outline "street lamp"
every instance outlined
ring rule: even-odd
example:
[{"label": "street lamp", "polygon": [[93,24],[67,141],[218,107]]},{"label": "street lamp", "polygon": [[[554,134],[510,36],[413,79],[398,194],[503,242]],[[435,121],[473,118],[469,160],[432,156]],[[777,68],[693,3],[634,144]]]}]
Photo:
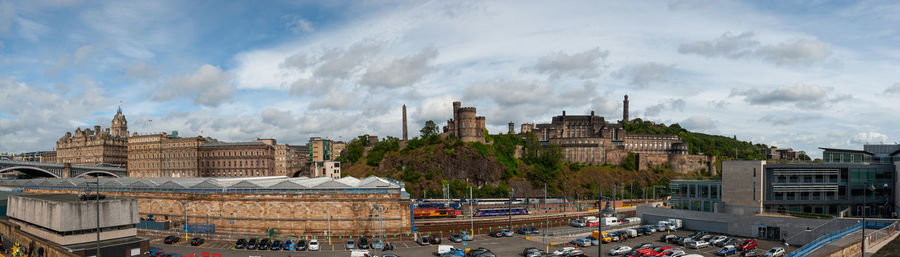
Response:
[{"label": "street lamp", "polygon": [[[864,192],[864,204],[862,208],[862,218],[861,249],[861,256],[865,256],[865,242],[866,234],[865,236],[866,220],[865,220],[867,213],[866,209],[868,202],[867,200],[868,196],[867,191],[871,190],[874,196],[875,190],[875,186],[870,184],[866,189]],[[883,187],[884,189],[888,189],[888,184],[885,183]]]}]

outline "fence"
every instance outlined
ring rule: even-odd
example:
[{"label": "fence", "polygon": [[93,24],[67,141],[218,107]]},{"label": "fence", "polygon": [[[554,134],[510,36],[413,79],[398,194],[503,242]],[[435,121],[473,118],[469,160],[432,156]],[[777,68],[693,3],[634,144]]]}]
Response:
[{"label": "fence", "polygon": [[858,225],[849,226],[822,236],[806,245],[787,255],[787,257],[803,257],[813,252],[823,246],[836,240],[844,237],[854,232],[861,230],[863,224],[856,224]]}]

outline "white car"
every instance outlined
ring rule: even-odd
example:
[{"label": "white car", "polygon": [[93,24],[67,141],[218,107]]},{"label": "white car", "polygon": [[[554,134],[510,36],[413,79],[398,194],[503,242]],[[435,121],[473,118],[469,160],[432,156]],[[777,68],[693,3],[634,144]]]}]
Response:
[{"label": "white car", "polygon": [[572,247],[563,247],[553,252],[554,255],[558,256],[566,254],[574,250],[576,248]]},{"label": "white car", "polygon": [[310,251],[318,251],[319,249],[319,244],[317,240],[316,239],[312,239],[308,244],[307,249]]},{"label": "white car", "polygon": [[623,254],[628,252],[632,250],[633,249],[629,246],[622,245],[608,251],[608,254],[612,256]]},{"label": "white car", "polygon": [[713,245],[717,244],[719,242],[724,241],[728,239],[727,236],[725,236],[719,235],[721,236],[716,236],[709,239],[711,240],[708,240],[709,243]]},{"label": "white car", "polygon": [[677,257],[682,256],[686,254],[683,250],[679,249],[669,249],[662,252],[662,256],[667,257]]},{"label": "white car", "polygon": [[784,256],[785,252],[785,250],[781,247],[773,247],[766,252],[764,256],[767,257],[780,257]]},{"label": "white car", "polygon": [[690,243],[690,247],[696,249],[704,248],[709,246],[709,243],[705,241],[693,241]]}]

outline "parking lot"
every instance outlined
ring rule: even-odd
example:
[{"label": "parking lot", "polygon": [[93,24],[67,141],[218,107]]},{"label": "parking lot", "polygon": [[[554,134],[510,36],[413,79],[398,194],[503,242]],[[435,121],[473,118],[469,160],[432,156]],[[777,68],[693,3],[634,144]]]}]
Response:
[{"label": "parking lot", "polygon": [[[279,251],[232,249],[234,242],[207,242],[199,247],[194,247],[182,238],[178,243],[171,245],[164,245],[160,239],[151,240],[151,248],[161,248],[167,253],[177,253],[185,255],[192,253],[208,252],[220,254],[224,257],[270,256],[275,257],[302,256],[349,256],[349,251],[344,249],[344,241],[333,241],[330,246],[327,241],[320,241],[321,251],[316,252],[302,251]],[[553,251],[566,246],[572,246],[566,243],[575,238],[582,238],[590,235],[590,233],[569,236],[547,237],[546,241],[542,235],[534,235],[527,238],[518,234],[513,237],[496,238],[480,235],[473,241],[461,243],[454,243],[446,238],[442,239],[442,244],[449,245],[462,249],[483,247],[489,249],[498,256],[521,256],[523,248],[532,247]],[[651,235],[646,235],[628,239],[624,242],[613,242],[602,245],[603,256],[607,256],[607,251],[621,245],[626,245],[634,247],[642,243],[652,243],[654,247],[669,246],[682,249],[689,254],[699,254],[705,256],[715,256],[720,247],[712,246],[700,249],[696,249],[658,241],[660,236],[665,232],[657,232]],[[431,246],[421,246],[411,241],[394,241],[396,249],[390,252],[403,256],[432,256],[435,249]],[[788,253],[796,249],[796,247],[784,246],[781,242],[758,240],[757,252],[762,253],[771,247],[780,246],[785,248]],[[583,249],[588,256],[598,257],[598,246],[590,246]],[[687,236],[695,231],[678,231],[673,233],[680,236]],[[737,237],[742,240],[747,238]]]}]

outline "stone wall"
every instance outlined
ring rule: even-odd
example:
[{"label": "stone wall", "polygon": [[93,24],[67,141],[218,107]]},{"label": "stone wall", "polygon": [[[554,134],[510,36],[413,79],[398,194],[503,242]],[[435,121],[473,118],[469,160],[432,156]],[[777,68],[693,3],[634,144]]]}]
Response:
[{"label": "stone wall", "polygon": [[698,155],[694,155],[674,154],[669,157],[668,163],[673,170],[680,173],[696,172],[705,171],[707,175],[715,176],[717,172],[715,164],[716,160],[714,156]]},{"label": "stone wall", "polygon": [[[105,192],[106,195],[137,198],[140,216],[145,218],[151,213],[157,221],[169,220],[175,225],[182,224],[186,214],[188,223],[214,223],[218,232],[255,233],[265,233],[268,228],[278,229],[283,234],[299,235],[322,234],[330,230],[333,235],[349,235],[372,234],[377,221],[373,214],[374,203],[384,208],[383,228],[386,233],[405,233],[410,231],[410,213],[408,200],[402,200],[398,194],[218,194],[207,195],[201,194],[132,192]],[[57,193],[61,191],[26,189],[30,193]],[[73,191],[63,191],[69,193],[78,193]]]}]

